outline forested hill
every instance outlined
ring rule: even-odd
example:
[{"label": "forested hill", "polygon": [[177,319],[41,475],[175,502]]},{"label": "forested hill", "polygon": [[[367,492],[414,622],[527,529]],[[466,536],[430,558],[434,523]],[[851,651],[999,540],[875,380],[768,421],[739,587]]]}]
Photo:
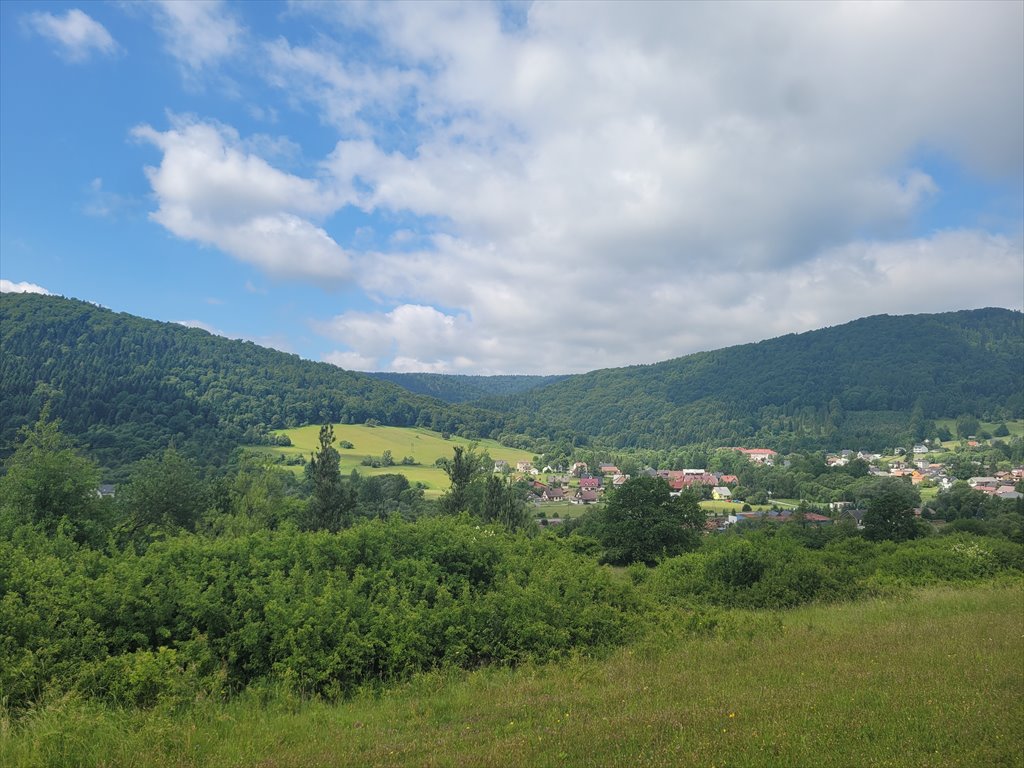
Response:
[{"label": "forested hill", "polygon": [[481,405],[505,411],[507,431],[556,439],[573,434],[588,435],[607,445],[664,447],[710,441],[720,444],[758,443],[778,449],[815,448],[875,448],[930,436],[936,430],[930,419],[968,414],[993,418],[1021,417],[1024,405],[1024,314],[1003,309],[985,309],[928,315],[876,316],[821,330],[686,356],[657,364],[596,371],[496,401],[481,401]]},{"label": "forested hill", "polygon": [[376,421],[395,426],[423,426],[468,436],[492,437],[541,451],[543,441],[665,448],[701,442],[721,444],[755,443],[780,450],[816,448],[878,448],[935,435],[934,419],[967,413],[990,420],[1024,416],[1024,314],[998,309],[897,317],[877,316],[826,329],[698,354],[652,365],[594,371],[542,385],[532,377],[502,377],[487,384],[483,377],[420,376],[405,379],[448,399],[539,384],[514,394],[454,404],[410,392],[392,383],[202,331],[121,314],[80,301],[32,294],[1,294],[0,309],[0,453],[11,450],[19,427],[36,419],[45,400],[68,432],[106,468],[116,468],[173,444],[206,462],[224,458],[237,443],[264,440],[268,430],[311,423]]},{"label": "forested hill", "polygon": [[375,372],[367,374],[375,378],[392,382],[414,393],[433,397],[449,403],[459,403],[476,401],[484,398],[511,395],[564,380],[567,376],[496,375],[488,376],[436,374],[432,373],[407,373]]},{"label": "forested hill", "polygon": [[271,429],[331,421],[361,423],[369,419],[396,426],[419,425],[475,437],[497,431],[501,418],[468,406],[453,406],[409,392],[393,384],[242,341],[230,340],[172,323],[162,323],[104,309],[85,302],[50,296],[0,293],[0,451],[10,451],[19,427],[36,419],[45,400],[51,400],[52,415],[61,418],[62,428],[107,469],[119,467],[173,443],[181,450],[207,461],[222,460],[239,441],[258,441]]}]

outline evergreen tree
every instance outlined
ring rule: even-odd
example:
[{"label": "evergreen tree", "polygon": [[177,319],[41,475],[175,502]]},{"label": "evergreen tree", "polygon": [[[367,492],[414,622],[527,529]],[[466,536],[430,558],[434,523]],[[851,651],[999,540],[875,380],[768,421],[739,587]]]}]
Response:
[{"label": "evergreen tree", "polygon": [[452,460],[444,463],[443,468],[452,483],[449,491],[441,497],[440,502],[443,511],[449,514],[457,514],[464,511],[470,511],[470,488],[473,481],[480,473],[482,468],[482,458],[473,447],[466,449],[461,446],[454,446]]},{"label": "evergreen tree", "polygon": [[529,527],[531,520],[528,508],[521,488],[509,480],[505,480],[495,475],[489,475],[485,483],[480,515],[484,521],[490,523],[494,522],[499,523],[510,531]]},{"label": "evergreen tree", "polygon": [[312,482],[312,496],[308,505],[303,525],[306,529],[336,531],[351,526],[355,503],[354,493],[343,485],[340,473],[340,454],[333,446],[334,439],[333,426],[328,423],[321,427],[319,435],[319,447],[306,467],[307,476]]}]

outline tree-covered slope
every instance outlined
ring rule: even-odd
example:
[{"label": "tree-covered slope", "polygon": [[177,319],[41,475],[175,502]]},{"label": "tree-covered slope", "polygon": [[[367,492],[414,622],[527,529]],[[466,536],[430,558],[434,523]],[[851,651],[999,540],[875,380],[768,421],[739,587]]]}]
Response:
[{"label": "tree-covered slope", "polygon": [[0,309],[0,450],[9,451],[20,426],[35,420],[44,401],[51,400],[52,415],[61,418],[63,431],[75,437],[100,463],[109,468],[131,462],[174,442],[179,449],[210,461],[223,456],[241,440],[258,440],[269,429],[328,422],[361,423],[369,419],[396,426],[418,425],[475,436],[492,432],[501,421],[497,416],[464,406],[450,406],[406,391],[390,383],[245,342],[217,337],[204,331],[117,313],[77,300],[30,294],[1,294]]},{"label": "tree-covered slope", "polygon": [[1024,326],[1022,314],[999,308],[928,315],[876,316],[825,329],[688,356],[651,365],[597,371],[497,401],[480,403],[508,412],[506,428],[517,433],[555,438],[581,433],[611,445],[663,447],[706,441],[729,443],[755,440],[772,447],[880,447],[898,440],[927,437],[929,419],[966,413],[998,418],[1019,417],[1024,410]]},{"label": "tree-covered slope", "polygon": [[[1007,310],[989,309],[931,315],[871,317],[831,328],[693,355],[652,365],[601,370],[504,396],[453,405],[412,393],[391,383],[199,330],[120,314],[84,302],[50,296],[2,294],[0,304],[0,452],[10,451],[19,427],[35,420],[46,399],[69,433],[104,466],[113,469],[174,443],[180,450],[207,460],[225,456],[238,442],[259,440],[267,430],[313,423],[377,421],[394,426],[421,426],[470,436],[493,437],[532,449],[533,438],[661,448],[704,442],[727,444],[754,442],[781,450],[800,448],[879,447],[928,435],[934,418],[970,413],[990,419],[1024,415],[1024,315]],[[433,375],[418,378],[440,396],[523,386],[534,377],[449,377]]]},{"label": "tree-covered slope", "polygon": [[516,394],[563,380],[567,376],[505,375],[479,376],[473,375],[454,375],[427,373],[411,373],[373,372],[366,375],[379,379],[392,382],[414,393],[433,397],[449,403],[471,402],[485,398]]}]

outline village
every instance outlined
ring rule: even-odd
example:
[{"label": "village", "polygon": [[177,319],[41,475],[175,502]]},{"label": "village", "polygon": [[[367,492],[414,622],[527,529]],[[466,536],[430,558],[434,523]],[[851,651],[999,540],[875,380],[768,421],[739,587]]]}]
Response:
[{"label": "village", "polygon": [[[798,521],[804,525],[824,526],[847,521],[859,528],[865,510],[857,508],[854,501],[804,502],[769,498],[769,503],[752,505],[735,493],[741,482],[736,474],[709,471],[703,468],[659,469],[645,467],[642,475],[663,478],[669,486],[671,496],[677,496],[687,490],[696,491],[710,514],[706,526],[707,531],[722,531],[733,525],[760,521],[783,522]],[[518,461],[514,468],[504,461],[495,461],[493,471],[528,483],[532,501],[538,510],[538,524],[557,525],[563,522],[563,516],[546,514],[544,507],[588,506],[600,502],[606,493],[625,484],[631,477],[613,464],[603,462],[593,469],[583,462],[575,462],[568,468],[546,466],[539,470],[530,461]],[[857,459],[867,464],[867,474],[873,477],[899,479],[923,490],[934,489],[922,495],[932,499],[936,493],[950,490],[958,480],[942,457],[943,453],[954,454],[938,444],[930,446],[927,442],[913,445],[912,449],[895,448],[888,458],[879,453],[846,449],[825,455],[825,464],[830,468],[843,467]],[[966,483],[971,489],[991,497],[1011,500],[1024,498],[1018,489],[1024,480],[1024,465],[967,478]],[[775,450],[764,448],[730,447],[756,465],[787,467],[790,463]],[[963,444],[969,449],[982,448],[982,443],[972,438]],[[740,506],[736,511],[726,511],[722,505],[707,502],[725,502]],[[916,517],[922,517],[924,504],[914,510]]]}]

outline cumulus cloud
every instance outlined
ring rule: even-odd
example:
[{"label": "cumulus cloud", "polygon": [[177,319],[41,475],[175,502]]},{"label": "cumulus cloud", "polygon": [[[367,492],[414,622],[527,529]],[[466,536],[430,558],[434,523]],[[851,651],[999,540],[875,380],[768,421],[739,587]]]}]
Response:
[{"label": "cumulus cloud", "polygon": [[79,9],[74,8],[61,15],[44,12],[31,13],[25,19],[26,23],[33,31],[57,44],[60,55],[72,62],[82,62],[90,58],[94,53],[108,56],[116,54],[119,50],[119,46],[104,26]]},{"label": "cumulus cloud", "polygon": [[[394,310],[335,317],[332,336],[384,367],[492,371],[570,371],[652,360],[882,312],[935,311],[991,303],[1020,306],[1021,242],[975,231],[945,232],[910,238],[917,218],[943,191],[920,157],[929,150],[986,179],[1021,180],[1024,125],[1024,61],[1019,43],[1023,7],[1009,4],[757,4],[739,13],[727,5],[535,3],[520,29],[503,24],[497,5],[382,4],[360,9],[317,6],[337,24],[373,30],[387,55],[381,71],[401,70],[417,98],[414,151],[394,145],[383,125],[353,136],[351,115],[372,115],[373,89],[335,74],[352,69],[335,51],[282,45],[278,65],[321,86],[307,96],[343,135],[326,163],[339,195],[370,211],[406,211],[436,223],[427,248],[364,254],[356,266],[361,284]],[[404,312],[408,306],[453,308],[451,334],[437,333],[437,318]]]},{"label": "cumulus cloud", "polygon": [[[263,73],[294,106],[311,107],[338,138],[313,179],[286,173],[268,162],[276,150],[210,121],[179,121],[164,133],[143,125],[135,134],[163,151],[162,163],[147,171],[160,207],[152,217],[174,234],[217,247],[268,272],[315,281],[352,280],[380,304],[377,312],[344,311],[315,325],[339,347],[325,358],[345,367],[462,372],[569,372],[655,360],[884,312],[938,311],[991,304],[1020,307],[1023,257],[1020,216],[998,232],[977,230],[977,220],[952,222],[941,232],[921,230],[922,215],[946,192],[931,157],[976,182],[1019,189],[1024,179],[1024,5],[1017,3],[902,3],[762,4],[636,3],[536,3],[512,20],[505,5],[478,3],[296,4],[291,18],[313,15],[317,35],[263,41]],[[401,224],[401,236],[355,238],[362,250],[345,251],[334,239],[330,217],[345,209]]]},{"label": "cumulus cloud", "polygon": [[476,345],[465,317],[448,315],[430,306],[414,305],[402,305],[387,313],[346,312],[326,322],[314,324],[317,331],[357,349],[358,353],[335,352],[325,357],[329,361],[346,368],[345,363],[364,369],[378,369],[384,364],[393,370],[406,371],[447,371],[453,365],[458,368],[463,359],[459,348],[465,343]]},{"label": "cumulus cloud", "polygon": [[134,129],[133,136],[156,146],[163,154],[160,167],[147,167],[146,173],[160,206],[150,217],[177,236],[213,246],[279,277],[300,277],[335,283],[347,277],[350,270],[349,256],[312,218],[324,216],[336,207],[330,194],[324,192],[318,182],[278,170],[260,157],[247,151],[237,133],[228,126],[176,117],[172,128],[162,133],[145,124]]},{"label": "cumulus cloud", "polygon": [[241,50],[245,36],[245,28],[219,0],[191,0],[184,2],[177,0],[163,0],[145,5],[153,12],[157,22],[157,27],[164,39],[166,48],[188,74],[195,74],[232,56]]},{"label": "cumulus cloud", "polygon": [[53,295],[50,291],[38,285],[27,282],[16,282],[6,279],[0,279],[0,293],[33,293],[45,295]]}]

